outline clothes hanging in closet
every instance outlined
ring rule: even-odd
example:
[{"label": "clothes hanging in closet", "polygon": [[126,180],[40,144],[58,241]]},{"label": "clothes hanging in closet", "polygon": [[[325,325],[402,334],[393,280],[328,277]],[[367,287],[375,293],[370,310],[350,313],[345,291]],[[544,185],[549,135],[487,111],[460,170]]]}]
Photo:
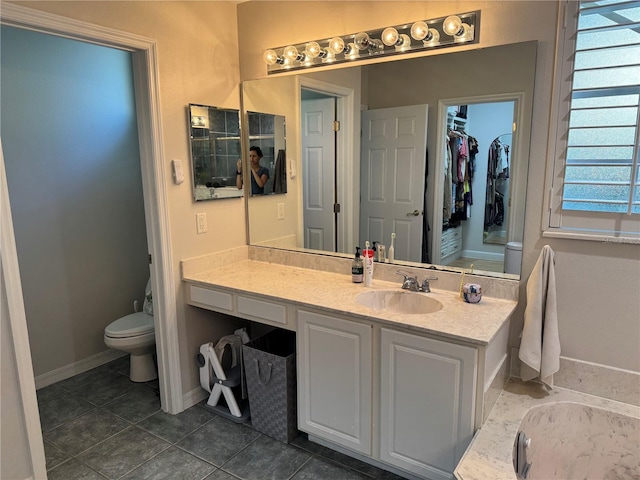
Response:
[{"label": "clothes hanging in closet", "polygon": [[462,131],[456,130],[449,130],[447,138],[447,145],[445,163],[445,189],[443,213],[443,223],[448,227],[458,226],[462,220],[467,220],[470,216],[470,207],[473,203],[472,184],[475,168],[475,158],[478,151],[478,143],[476,139]]},{"label": "clothes hanging in closet", "polygon": [[485,214],[484,223],[486,228],[492,225],[501,225],[504,221],[504,198],[503,193],[499,189],[509,177],[509,145],[503,144],[497,137],[489,146],[485,208]]}]

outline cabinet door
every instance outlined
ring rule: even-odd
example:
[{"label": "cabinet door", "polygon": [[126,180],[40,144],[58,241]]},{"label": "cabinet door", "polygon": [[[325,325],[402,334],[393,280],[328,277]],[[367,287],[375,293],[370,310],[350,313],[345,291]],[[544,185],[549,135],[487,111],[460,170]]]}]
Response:
[{"label": "cabinet door", "polygon": [[456,465],[472,438],[477,354],[476,349],[390,330],[381,329],[381,403],[380,436],[381,460],[429,479],[450,479]]},{"label": "cabinet door", "polygon": [[298,425],[299,429],[366,455],[371,455],[371,382],[372,326],[348,321],[324,315],[299,310],[298,319]]}]

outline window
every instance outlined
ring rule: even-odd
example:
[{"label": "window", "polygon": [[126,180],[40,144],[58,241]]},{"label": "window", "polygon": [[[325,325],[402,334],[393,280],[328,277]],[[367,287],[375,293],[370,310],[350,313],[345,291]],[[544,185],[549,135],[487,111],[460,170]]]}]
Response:
[{"label": "window", "polygon": [[544,234],[559,232],[573,234],[576,238],[585,237],[629,239],[633,243],[640,242],[640,169],[638,165],[639,146],[640,84],[640,1],[601,0],[597,1],[570,1],[565,4],[563,38],[559,39],[555,108],[555,141],[553,185],[549,205],[549,228]]}]

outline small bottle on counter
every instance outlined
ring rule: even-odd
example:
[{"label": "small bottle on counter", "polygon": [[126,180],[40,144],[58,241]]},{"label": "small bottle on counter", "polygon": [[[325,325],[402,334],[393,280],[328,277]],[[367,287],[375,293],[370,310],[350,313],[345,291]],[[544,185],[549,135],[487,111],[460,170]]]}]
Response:
[{"label": "small bottle on counter", "polygon": [[362,283],[363,281],[364,268],[364,264],[362,259],[360,255],[360,247],[356,247],[356,252],[352,264],[352,283]]},{"label": "small bottle on counter", "polygon": [[364,256],[364,283],[366,287],[370,287],[372,285],[374,265],[374,254],[375,250],[371,249],[369,241],[366,241],[365,245]]}]

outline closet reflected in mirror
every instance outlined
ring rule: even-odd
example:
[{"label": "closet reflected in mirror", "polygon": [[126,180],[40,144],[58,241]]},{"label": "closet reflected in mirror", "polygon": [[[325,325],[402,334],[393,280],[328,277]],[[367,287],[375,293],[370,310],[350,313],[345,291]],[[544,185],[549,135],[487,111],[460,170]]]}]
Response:
[{"label": "closet reflected in mirror", "polygon": [[467,268],[472,264],[478,270],[503,271],[504,253],[509,223],[518,223],[509,210],[510,156],[513,137],[512,130],[517,123],[518,98],[499,100],[476,98],[468,105],[447,105],[447,129],[443,161],[444,171],[442,228],[440,255],[440,264]]},{"label": "closet reflected in mirror", "polygon": [[188,120],[193,179],[193,189],[195,201],[199,201],[228,198],[238,198],[243,196],[243,191],[236,186],[236,176],[237,162],[242,158],[239,115],[239,110],[225,109],[204,105],[188,104]]},{"label": "closet reflected in mirror", "polygon": [[245,150],[249,161],[242,165],[250,168],[249,175],[251,182],[251,195],[287,194],[286,161],[286,125],[284,116],[258,112],[247,111],[248,139],[249,143]]}]

